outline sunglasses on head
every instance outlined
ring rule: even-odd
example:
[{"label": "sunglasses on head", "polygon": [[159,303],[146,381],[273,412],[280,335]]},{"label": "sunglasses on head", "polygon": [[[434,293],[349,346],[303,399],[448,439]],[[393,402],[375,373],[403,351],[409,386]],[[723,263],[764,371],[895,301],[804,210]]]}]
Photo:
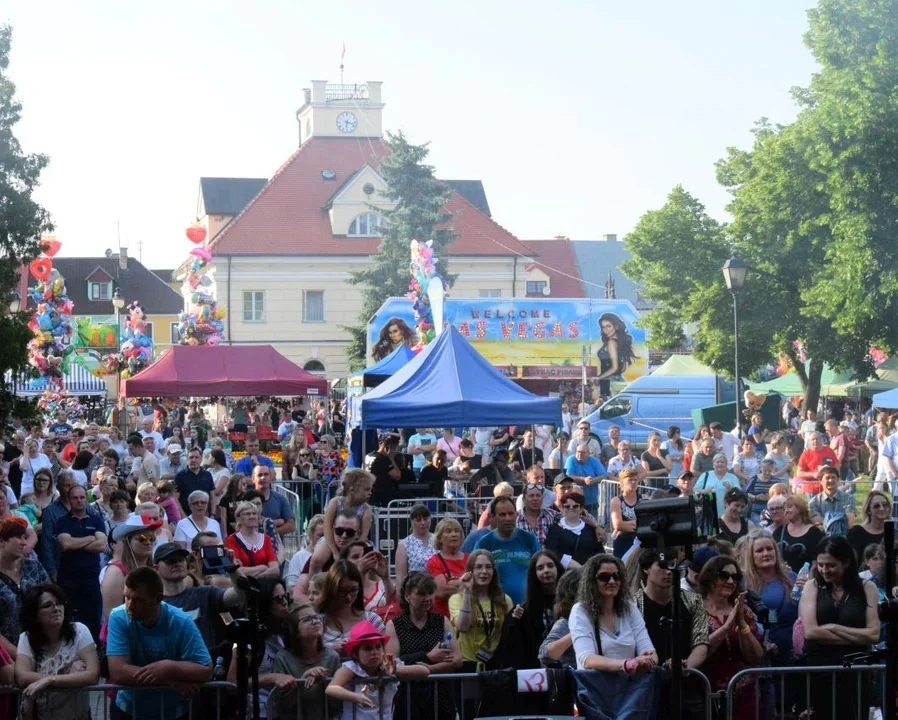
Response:
[{"label": "sunglasses on head", "polygon": [[533,489],[537,489],[541,491],[543,491],[544,487],[542,485],[534,483],[529,483],[525,485],[525,492],[526,492]]},{"label": "sunglasses on head", "polygon": [[622,577],[619,572],[615,571],[616,572],[599,572],[596,576],[597,580],[601,582],[606,583],[613,581],[619,583],[621,582]]},{"label": "sunglasses on head", "polygon": [[724,582],[728,581],[732,581],[738,584],[742,581],[742,576],[741,572],[736,572],[732,573],[728,571],[724,570],[720,570],[717,574],[718,579]]},{"label": "sunglasses on head", "polygon": [[334,535],[339,536],[354,537],[356,534],[356,530],[349,528],[338,528],[334,528]]}]

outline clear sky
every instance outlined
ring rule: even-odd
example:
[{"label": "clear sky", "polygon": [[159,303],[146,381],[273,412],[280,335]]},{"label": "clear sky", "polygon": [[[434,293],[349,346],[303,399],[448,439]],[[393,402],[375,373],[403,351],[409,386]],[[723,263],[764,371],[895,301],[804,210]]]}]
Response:
[{"label": "clear sky", "polygon": [[125,244],[151,267],[175,267],[190,249],[183,230],[195,217],[199,176],[270,177],[298,145],[295,113],[312,78],[338,81],[341,43],[347,44],[345,82],[383,81],[385,128],[403,130],[415,142],[431,141],[431,159],[441,178],[483,180],[494,218],[523,240],[565,235],[575,239],[596,239],[607,232],[624,236],[646,210],[659,206],[678,182],[704,202],[712,214],[725,220],[726,193],[716,184],[713,164],[730,145],[749,146],[751,125],[761,116],[788,123],[796,113],[788,89],[807,83],[816,66],[802,41],[810,0],[756,0],[747,4],[709,0],[625,2],[604,0],[455,0],[449,4],[404,0],[322,2],[161,0],[150,3],[44,0],[7,0],[0,9],[0,19],[14,25],[11,72],[25,113],[16,133],[26,149],[51,155],[38,198],[53,214],[64,255],[90,255],[117,246],[117,221]]}]

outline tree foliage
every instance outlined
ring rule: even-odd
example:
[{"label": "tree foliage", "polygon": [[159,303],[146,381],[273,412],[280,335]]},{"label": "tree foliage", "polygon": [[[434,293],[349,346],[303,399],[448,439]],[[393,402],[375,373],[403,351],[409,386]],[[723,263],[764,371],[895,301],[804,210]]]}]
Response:
[{"label": "tree foliage", "polygon": [[455,236],[450,224],[453,216],[444,210],[452,195],[452,190],[435,178],[433,167],[424,163],[429,153],[428,144],[412,145],[401,132],[394,135],[388,132],[384,141],[391,153],[381,161],[378,171],[385,181],[388,189],[383,196],[396,205],[390,210],[372,206],[385,220],[379,251],[372,259],[372,264],[351,274],[350,283],[362,286],[363,309],[359,317],[359,325],[345,328],[351,335],[351,342],[347,349],[350,368],[356,370],[366,366],[366,336],[368,323],[387,299],[396,296],[405,296],[409,289],[410,244],[412,240],[433,241],[434,262],[447,287],[451,287],[454,278],[448,274],[447,250]]},{"label": "tree foliage", "polygon": [[20,268],[38,255],[40,251],[39,243],[41,235],[53,229],[48,212],[32,199],[32,193],[39,183],[40,174],[50,161],[46,155],[24,153],[12,130],[21,117],[21,105],[15,100],[15,86],[8,76],[12,31],[9,25],[0,25],[0,337],[3,341],[0,345],[0,419],[12,414],[23,415],[27,410],[9,391],[2,379],[7,370],[20,370],[26,363],[27,354],[26,345],[32,334],[27,327],[27,315],[22,312],[13,314],[9,312],[9,300],[18,287]]},{"label": "tree foliage", "polygon": [[[789,355],[802,381],[807,405],[816,407],[823,364],[853,371],[859,380],[874,373],[868,354],[871,344],[890,352],[898,350],[896,311],[898,280],[898,94],[898,0],[822,0],[809,14],[810,28],[804,39],[822,68],[805,88],[792,90],[800,111],[794,123],[776,126],[763,119],[756,126],[751,150],[730,149],[717,166],[718,181],[731,192],[732,225],[722,226],[709,219],[701,206],[678,186],[663,209],[646,213],[626,242],[634,254],[625,271],[644,282],[647,296],[672,311],[679,321],[696,323],[697,356],[715,368],[729,371],[733,355],[732,310],[720,268],[732,253],[752,267],[740,297],[740,369],[744,375],[783,353]],[[806,371],[796,358],[794,341],[803,342],[812,361]]]}]

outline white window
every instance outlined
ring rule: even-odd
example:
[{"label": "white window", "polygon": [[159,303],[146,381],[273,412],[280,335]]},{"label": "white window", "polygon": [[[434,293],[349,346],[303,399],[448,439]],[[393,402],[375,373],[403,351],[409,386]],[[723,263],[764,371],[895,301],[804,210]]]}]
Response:
[{"label": "white window", "polygon": [[348,236],[353,237],[379,237],[381,234],[381,229],[384,225],[384,222],[380,215],[371,212],[361,214],[354,219],[351,224],[348,231]]},{"label": "white window", "polygon": [[98,282],[89,282],[89,298],[92,300],[108,300],[112,297],[111,288],[111,283],[106,282],[102,283]]},{"label": "white window", "polygon": [[243,296],[243,318],[244,322],[265,322],[265,295],[264,291],[244,291]]},{"label": "white window", "polygon": [[480,289],[479,292],[479,298],[501,298],[501,289]]},{"label": "white window", "polygon": [[172,345],[176,345],[180,343],[180,333],[178,329],[179,323],[173,321],[170,325],[170,342]]},{"label": "white window", "polygon": [[324,292],[319,290],[307,290],[303,292],[303,322],[324,322]]}]

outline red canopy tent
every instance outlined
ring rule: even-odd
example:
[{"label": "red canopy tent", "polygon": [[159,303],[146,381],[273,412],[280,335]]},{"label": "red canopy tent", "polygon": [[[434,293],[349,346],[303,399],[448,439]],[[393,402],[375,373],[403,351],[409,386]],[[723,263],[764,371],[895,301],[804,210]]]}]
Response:
[{"label": "red canopy tent", "polygon": [[237,346],[222,345],[212,346],[186,346],[176,345],[167,350],[156,362],[133,377],[122,381],[122,394],[127,397],[194,397],[303,396],[309,395],[326,397],[328,392],[327,380],[300,368],[269,345]]}]

